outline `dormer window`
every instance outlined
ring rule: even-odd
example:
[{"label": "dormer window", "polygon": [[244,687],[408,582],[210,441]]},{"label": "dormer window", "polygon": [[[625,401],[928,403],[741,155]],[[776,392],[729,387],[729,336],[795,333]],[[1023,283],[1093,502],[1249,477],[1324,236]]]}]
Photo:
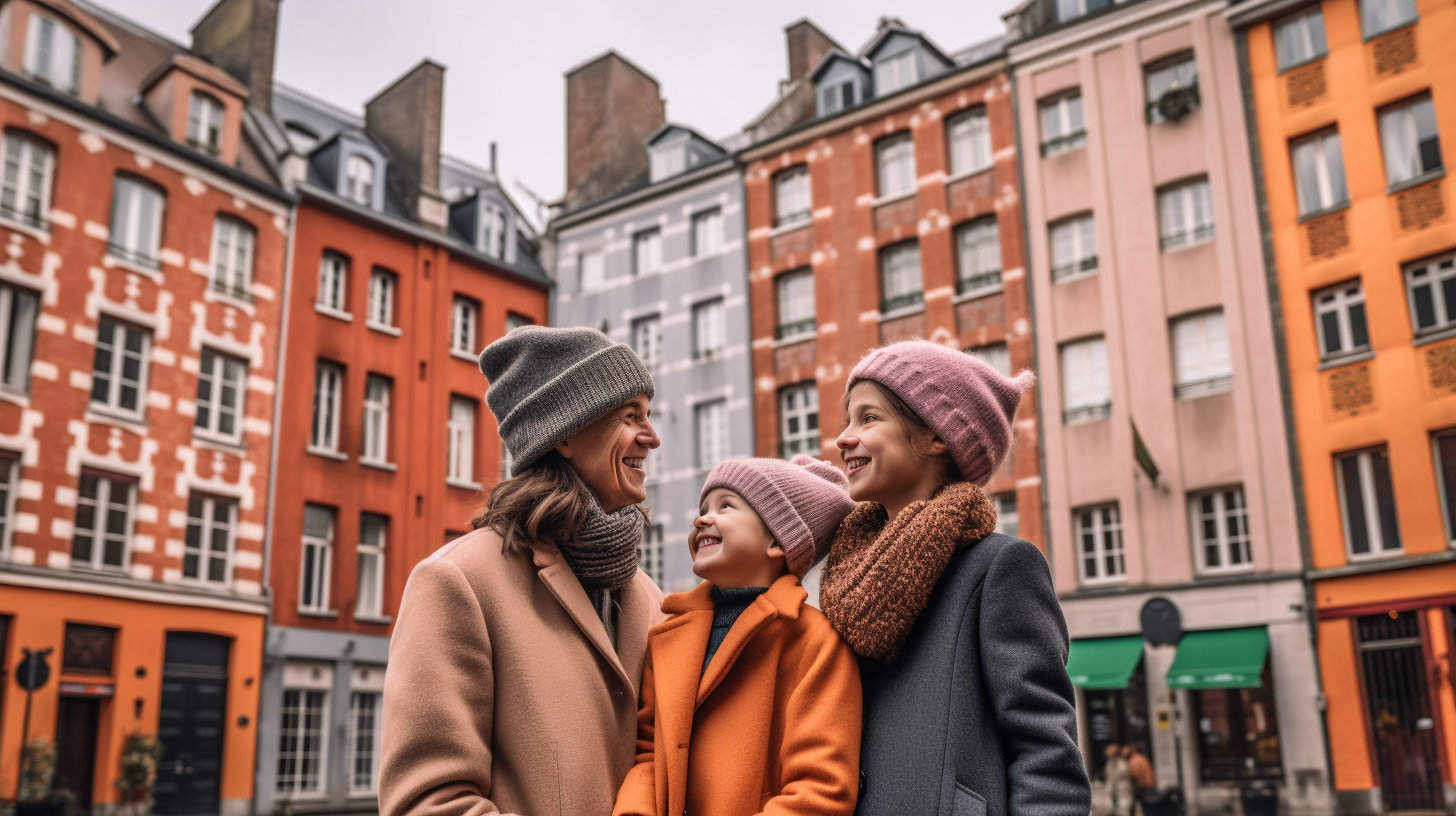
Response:
[{"label": "dormer window", "polygon": [[677,139],[665,144],[653,147],[650,152],[650,181],[654,183],[679,174],[685,171],[687,162],[687,139]]},{"label": "dormer window", "polygon": [[25,71],[31,78],[70,94],[76,94],[79,89],[82,57],[83,53],[79,39],[60,23],[48,17],[37,14],[30,17],[27,35],[25,58]]},{"label": "dormer window", "polygon": [[353,154],[348,157],[346,164],[346,179],[345,196],[351,200],[364,206],[372,206],[375,171],[373,163],[365,157],[357,154]]},{"label": "dormer window", "polygon": [[500,207],[488,204],[483,211],[480,223],[480,233],[478,241],[479,248],[488,255],[495,258],[502,258],[504,254],[506,231],[506,218]]},{"label": "dormer window", "polygon": [[875,67],[875,95],[880,96],[889,94],[914,84],[918,79],[915,50],[911,49],[890,56],[876,62]]},{"label": "dormer window", "polygon": [[825,116],[834,114],[852,107],[857,103],[855,82],[853,78],[847,78],[839,82],[820,89],[820,115]]},{"label": "dormer window", "polygon": [[285,126],[286,133],[295,151],[302,155],[306,155],[312,152],[313,148],[318,145],[320,140],[317,134],[300,124],[293,122],[287,122]]},{"label": "dormer window", "polygon": [[205,93],[194,91],[191,95],[188,120],[187,141],[190,146],[215,155],[220,151],[221,145],[223,110],[222,104],[215,98]]}]

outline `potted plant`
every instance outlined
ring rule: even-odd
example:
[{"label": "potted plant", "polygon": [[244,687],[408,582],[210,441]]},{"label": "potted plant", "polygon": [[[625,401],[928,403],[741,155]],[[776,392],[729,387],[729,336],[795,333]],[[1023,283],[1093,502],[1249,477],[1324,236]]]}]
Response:
[{"label": "potted plant", "polygon": [[151,812],[153,788],[156,780],[157,765],[163,749],[155,737],[141,732],[132,732],[124,738],[120,759],[120,774],[115,783],[119,793],[120,811],[128,816],[145,816]]},{"label": "potted plant", "polygon": [[42,737],[32,740],[24,746],[21,759],[20,782],[15,811],[16,816],[60,816],[64,805],[51,796],[57,756],[55,742]]}]

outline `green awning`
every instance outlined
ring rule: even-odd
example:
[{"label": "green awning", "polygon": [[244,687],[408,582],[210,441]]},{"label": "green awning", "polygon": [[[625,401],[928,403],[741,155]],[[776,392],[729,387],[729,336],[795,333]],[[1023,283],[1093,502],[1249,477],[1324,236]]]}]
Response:
[{"label": "green awning", "polygon": [[1176,656],[1167,676],[1168,687],[1191,689],[1243,688],[1259,687],[1262,683],[1261,675],[1267,658],[1269,644],[1267,630],[1259,627],[1186,633],[1177,648]]},{"label": "green awning", "polygon": [[1067,667],[1073,684],[1078,687],[1092,689],[1122,689],[1128,686],[1130,678],[1143,654],[1143,638],[1139,636],[1072,640]]}]

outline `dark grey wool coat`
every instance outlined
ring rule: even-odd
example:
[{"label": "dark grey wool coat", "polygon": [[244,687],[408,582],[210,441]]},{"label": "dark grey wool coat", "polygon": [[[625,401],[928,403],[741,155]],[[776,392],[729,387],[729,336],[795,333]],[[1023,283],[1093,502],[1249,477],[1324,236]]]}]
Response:
[{"label": "dark grey wool coat", "polygon": [[865,714],[861,760],[864,788],[856,814],[863,816],[1087,816],[1091,808],[1089,782],[1077,744],[1074,693],[1067,671],[1068,634],[1046,561],[1032,543],[994,533],[955,553],[895,662],[887,666],[866,660],[861,662]]}]

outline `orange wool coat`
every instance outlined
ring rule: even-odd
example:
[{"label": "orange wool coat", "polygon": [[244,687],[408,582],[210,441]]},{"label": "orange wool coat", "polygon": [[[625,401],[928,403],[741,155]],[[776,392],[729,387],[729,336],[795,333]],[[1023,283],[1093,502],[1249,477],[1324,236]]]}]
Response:
[{"label": "orange wool coat", "polygon": [[860,677],[855,657],[821,612],[806,603],[807,595],[795,575],[780,578],[738,617],[705,672],[702,667],[714,615],[710,583],[666,598],[661,609],[672,617],[651,629],[641,691],[637,762],[620,788],[615,816],[747,816],[758,813],[851,816],[857,803],[862,709]]}]

